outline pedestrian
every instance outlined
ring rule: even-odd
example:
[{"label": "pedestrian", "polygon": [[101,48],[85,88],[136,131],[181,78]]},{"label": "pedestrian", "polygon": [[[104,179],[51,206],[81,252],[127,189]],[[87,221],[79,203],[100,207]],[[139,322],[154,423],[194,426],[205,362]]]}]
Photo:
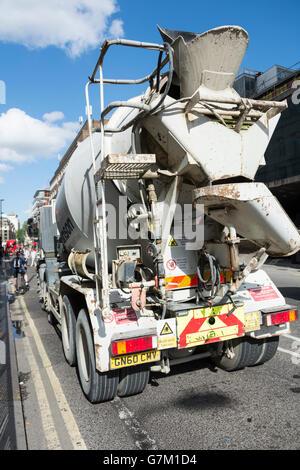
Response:
[{"label": "pedestrian", "polygon": [[34,266],[35,266],[35,262],[37,254],[37,251],[34,249],[32,249],[31,254],[31,267]]},{"label": "pedestrian", "polygon": [[13,259],[11,263],[13,270],[14,281],[15,291],[18,292],[18,275],[20,274],[25,277],[24,278],[26,288],[28,288],[29,287],[27,275],[27,271],[26,273],[27,267],[26,262],[24,258],[23,253],[19,250],[17,250]]},{"label": "pedestrian", "polygon": [[27,246],[26,246],[24,250],[24,258],[26,262],[26,264],[27,264],[29,256],[30,256],[30,252]]}]

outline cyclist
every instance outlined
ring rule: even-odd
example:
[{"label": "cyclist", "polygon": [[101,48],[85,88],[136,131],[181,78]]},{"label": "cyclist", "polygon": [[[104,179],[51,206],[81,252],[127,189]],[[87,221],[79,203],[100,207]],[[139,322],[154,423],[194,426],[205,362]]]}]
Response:
[{"label": "cyclist", "polygon": [[29,286],[28,283],[27,272],[26,274],[27,266],[26,262],[20,250],[19,250],[15,252],[17,253],[16,254],[11,263],[13,269],[14,283],[15,289],[17,293],[18,291],[18,275],[20,274],[25,277],[24,278],[26,288],[30,287]]}]

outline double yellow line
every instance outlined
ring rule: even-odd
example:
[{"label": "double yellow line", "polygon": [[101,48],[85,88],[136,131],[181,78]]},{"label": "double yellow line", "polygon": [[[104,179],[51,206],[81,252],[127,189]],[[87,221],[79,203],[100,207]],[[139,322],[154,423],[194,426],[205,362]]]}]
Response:
[{"label": "double yellow line", "polygon": [[[56,403],[67,430],[74,450],[88,450],[79,430],[76,422],[63,391],[46,352],[37,329],[33,321],[23,298],[18,296],[18,302],[22,309],[29,326],[32,332],[32,336],[41,359],[43,367],[47,375],[52,388],[52,391],[56,399]],[[56,450],[63,449],[55,426],[51,409],[41,375],[40,370],[33,352],[28,336],[24,336],[23,340],[27,359],[29,363],[36,394],[41,415],[43,429],[48,450]]]}]

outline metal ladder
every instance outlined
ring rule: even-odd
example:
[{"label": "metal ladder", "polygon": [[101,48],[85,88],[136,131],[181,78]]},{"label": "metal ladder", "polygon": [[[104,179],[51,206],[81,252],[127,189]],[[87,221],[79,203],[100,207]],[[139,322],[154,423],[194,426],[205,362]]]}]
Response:
[{"label": "metal ladder", "polygon": [[[95,262],[96,305],[101,311],[103,319],[110,317],[109,282],[107,244],[107,225],[106,214],[105,183],[107,179],[140,179],[155,162],[155,154],[105,154],[105,134],[115,132],[123,132],[124,127],[116,129],[104,129],[104,118],[111,109],[119,107],[135,107],[144,112],[151,112],[151,107],[142,103],[132,104],[132,102],[113,102],[104,109],[104,99],[103,84],[136,84],[145,82],[159,76],[160,71],[168,61],[170,62],[169,81],[171,83],[173,67],[169,45],[163,45],[118,39],[120,40],[106,41],[102,44],[100,55],[92,75],[85,88],[87,116],[94,176],[95,202],[95,215],[93,223]],[[118,45],[156,50],[160,52],[158,67],[149,75],[139,80],[121,80],[103,79],[103,59],[110,45]],[[100,85],[100,97],[101,125],[100,129],[93,129],[92,123],[88,89],[90,85],[95,83]],[[96,165],[96,157],[93,139],[93,132],[101,132],[101,153],[99,169]],[[162,53],[167,49],[167,57],[161,62]],[[99,68],[100,79],[94,78]],[[156,108],[160,105],[167,93],[167,86],[162,100]],[[128,122],[126,128],[131,126],[134,122]]]}]

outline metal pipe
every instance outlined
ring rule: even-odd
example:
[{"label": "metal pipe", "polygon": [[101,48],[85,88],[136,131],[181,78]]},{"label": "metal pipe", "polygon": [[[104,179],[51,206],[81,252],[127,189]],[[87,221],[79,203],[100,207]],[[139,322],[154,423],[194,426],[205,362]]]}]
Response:
[{"label": "metal pipe", "polygon": [[[169,62],[170,66],[168,74],[168,79],[167,84],[163,93],[157,104],[152,107],[148,110],[143,111],[125,125],[119,128],[112,128],[106,127],[104,132],[111,133],[116,133],[124,131],[135,124],[143,118],[145,118],[148,114],[153,113],[159,108],[165,99],[169,91],[171,85],[173,74],[173,51],[171,47],[168,43],[164,43],[164,47],[168,50],[167,55],[168,53]],[[138,106],[132,106],[132,104],[128,104],[128,107],[140,107]],[[99,127],[93,130],[99,133]],[[121,102],[123,107],[127,103]]]},{"label": "metal pipe", "polygon": [[[100,231],[101,255],[102,300],[102,314],[104,318],[109,316],[109,286],[108,269],[107,246],[107,235],[106,212],[105,183],[106,182],[102,181],[97,183],[97,190],[100,184],[101,200],[101,206]],[[106,155],[105,150],[104,114],[103,116],[104,106],[104,101],[103,78],[103,65],[101,61],[99,68],[100,92],[100,101],[101,123],[101,161],[103,161]],[[96,203],[97,211],[98,207]]]},{"label": "metal pipe", "polygon": [[204,353],[194,354],[194,355],[182,358],[181,358],[170,360],[170,365],[174,365],[184,363],[193,361],[204,358],[209,357],[212,355],[210,352],[206,352]]},{"label": "metal pipe", "polygon": [[[90,80],[86,85],[85,90],[86,102],[87,112],[88,126],[90,141],[90,145],[92,157],[92,161],[94,173],[96,172],[95,153],[93,138],[92,133],[92,125],[90,109],[89,94],[88,92],[89,86],[92,82]],[[99,278],[100,275],[98,267],[98,263],[95,258],[95,274],[96,294],[96,298],[99,304],[100,295]],[[94,246],[98,248],[96,229],[95,225],[93,223],[93,232]],[[99,211],[98,206],[96,203],[95,212],[95,217],[97,221],[99,218]],[[98,197],[96,193],[96,198]]]},{"label": "metal pipe", "polygon": [[[174,365],[180,364],[197,360],[202,359],[209,357],[211,357],[212,354],[210,352],[206,352],[204,353],[194,354],[194,355],[176,359],[170,360],[169,361],[169,365],[173,366]],[[156,372],[161,370],[161,366],[156,365],[152,365],[150,369],[151,371],[155,371]]]},{"label": "metal pipe", "polygon": [[[198,101],[203,101],[223,103],[230,104],[236,104],[238,105],[243,103],[243,98],[239,97],[236,98],[232,97],[225,97],[221,95],[210,94],[205,92],[202,89],[200,93],[199,89],[198,92],[199,97]],[[286,100],[281,102],[277,101],[257,100],[252,99],[248,99],[249,104],[256,108],[259,107],[266,109],[273,108],[271,107],[276,107],[283,110],[287,108],[287,104]]]},{"label": "metal pipe", "polygon": [[[103,83],[106,84],[112,84],[119,85],[126,84],[124,85],[133,84],[140,84],[144,83],[148,81],[157,74],[158,71],[160,70],[168,63],[169,59],[167,56],[161,63],[159,67],[158,67],[150,74],[146,76],[139,79],[134,80],[132,79],[103,79]],[[96,79],[92,82],[96,84],[100,81]]]},{"label": "metal pipe", "polygon": [[101,118],[103,118],[113,109],[118,107],[122,107],[135,108],[140,109],[144,111],[150,111],[151,107],[148,105],[140,103],[134,103],[126,101],[114,101],[116,102],[111,102],[103,111],[101,114]]},{"label": "metal pipe", "polygon": [[98,68],[103,62],[104,57],[106,53],[110,46],[115,45],[120,45],[127,46],[131,47],[144,48],[152,50],[158,50],[160,51],[165,49],[162,45],[154,43],[148,43],[129,40],[121,39],[117,39],[115,40],[108,41],[106,40],[104,41],[100,50],[100,55],[97,62],[93,72],[91,76],[91,81],[93,82],[95,78],[97,71]]},{"label": "metal pipe", "polygon": [[[234,110],[222,109],[216,107],[216,112],[221,116],[226,116],[241,117],[241,111],[236,109]],[[209,115],[215,115],[215,113],[209,109],[202,107],[202,103],[197,103],[191,112],[196,112],[200,114]],[[156,112],[157,113],[161,112],[173,107],[178,103],[188,102],[191,98],[181,98],[165,106],[161,106]],[[246,115],[246,117],[255,118],[259,118],[265,114],[261,111],[256,110],[256,111],[251,109]],[[183,110],[178,109],[180,113]]]}]

